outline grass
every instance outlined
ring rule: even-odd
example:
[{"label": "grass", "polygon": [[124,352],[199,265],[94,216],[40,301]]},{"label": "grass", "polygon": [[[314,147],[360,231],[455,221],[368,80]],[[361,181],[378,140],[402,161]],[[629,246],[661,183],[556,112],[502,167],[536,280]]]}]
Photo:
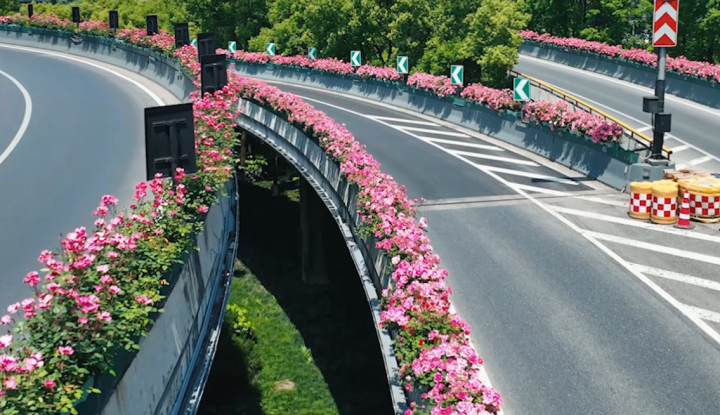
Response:
[{"label": "grass", "polygon": [[356,271],[339,231],[328,213],[321,227],[333,226],[335,238],[327,242],[325,252],[330,283],[320,286],[307,286],[301,280],[299,205],[298,179],[284,166],[280,181],[280,196],[271,196],[271,181],[241,185],[241,233],[237,267],[229,304],[246,309],[247,313],[240,321],[252,324],[254,337],[232,327],[239,314],[230,309],[225,320],[218,350],[200,410],[199,415],[390,415],[392,410],[382,358],[372,318]]}]

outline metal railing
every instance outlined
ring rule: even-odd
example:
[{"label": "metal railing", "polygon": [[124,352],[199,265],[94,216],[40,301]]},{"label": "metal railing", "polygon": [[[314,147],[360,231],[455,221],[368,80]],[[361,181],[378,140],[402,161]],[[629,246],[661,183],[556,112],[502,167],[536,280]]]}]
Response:
[{"label": "metal railing", "polygon": [[[598,109],[584,101],[574,96],[544,82],[537,79],[515,71],[508,71],[511,76],[528,79],[531,86],[549,94],[551,98],[558,98],[566,102],[575,108],[603,117],[605,120],[613,122],[621,126],[624,131],[623,135],[627,138],[626,143],[623,143],[623,147],[630,151],[637,152],[647,152],[646,157],[650,155],[653,139],[622,121]],[[673,151],[663,145],[663,155],[669,160]]]}]

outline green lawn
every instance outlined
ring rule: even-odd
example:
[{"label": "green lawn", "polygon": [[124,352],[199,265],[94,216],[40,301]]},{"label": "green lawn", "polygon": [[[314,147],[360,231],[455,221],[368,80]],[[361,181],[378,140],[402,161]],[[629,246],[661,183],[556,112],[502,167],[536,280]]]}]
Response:
[{"label": "green lawn", "polygon": [[323,286],[306,286],[301,279],[300,267],[298,181],[288,174],[281,179],[281,195],[273,197],[270,190],[271,183],[263,182],[241,186],[241,238],[237,265],[229,303],[247,310],[242,320],[252,325],[252,338],[241,330],[234,331],[232,326],[238,315],[234,308],[228,311],[215,361],[199,413],[205,415],[380,415],[393,414],[381,355],[370,312],[359,279],[339,231],[336,239],[328,243],[326,254],[331,260],[327,265],[331,282]]}]

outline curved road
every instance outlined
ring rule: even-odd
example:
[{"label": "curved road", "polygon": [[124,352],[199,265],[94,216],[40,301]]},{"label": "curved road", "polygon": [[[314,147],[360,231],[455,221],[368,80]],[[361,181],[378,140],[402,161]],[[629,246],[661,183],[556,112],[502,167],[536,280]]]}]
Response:
[{"label": "curved road", "polygon": [[[552,170],[552,165],[514,152],[509,148],[499,152],[495,142],[462,135],[461,131],[433,124],[432,119],[318,90],[278,83],[277,87],[302,97],[339,122],[343,123],[398,182],[407,185],[409,196],[430,199],[420,210],[429,222],[429,235],[450,274],[454,305],[474,328],[472,337],[485,361],[490,378],[505,400],[505,415],[546,414],[712,414],[720,407],[720,355],[716,344],[599,248],[576,231],[574,223],[517,194],[516,188],[540,197],[549,191],[593,192],[588,186],[547,182],[516,173],[569,177]],[[604,202],[612,203],[612,191],[594,191],[609,199]],[[614,225],[604,224],[602,229],[615,232]],[[578,199],[567,198],[566,203],[577,205]],[[482,158],[501,155],[504,160]],[[534,160],[539,166],[529,166],[526,162]],[[604,189],[592,181],[586,185]],[[616,203],[625,206],[622,197]]]},{"label": "curved road", "polygon": [[26,112],[26,102],[18,86],[2,73],[13,78],[25,88],[32,102],[32,111],[27,129],[15,147],[0,164],[0,306],[3,312],[6,305],[31,296],[31,288],[21,282],[28,271],[41,269],[37,258],[42,249],[59,250],[60,237],[80,226],[93,229],[93,211],[104,194],[113,194],[120,198],[121,205],[129,205],[136,183],[145,178],[143,108],[159,105],[151,97],[126,81],[103,70],[76,61],[0,45],[0,108],[0,154],[4,153],[17,133]]},{"label": "curved road", "polygon": [[[655,94],[651,89],[592,72],[583,70],[528,56],[520,55],[520,60],[515,70],[550,84],[579,98],[636,128],[641,128],[649,136],[653,136],[650,127],[650,114],[642,112],[642,97]],[[670,136],[666,135],[665,145],[675,152],[670,158],[686,167],[693,167],[712,172],[720,172],[720,141],[717,134],[720,129],[720,111],[686,100],[666,94],[666,111],[672,113],[672,131]]]}]

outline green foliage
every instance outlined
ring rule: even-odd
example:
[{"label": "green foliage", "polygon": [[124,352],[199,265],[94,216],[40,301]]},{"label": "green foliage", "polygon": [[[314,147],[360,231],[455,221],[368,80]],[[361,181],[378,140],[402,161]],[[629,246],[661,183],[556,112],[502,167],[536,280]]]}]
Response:
[{"label": "green foliage", "polygon": [[[551,33],[556,36],[574,37],[638,48],[652,48],[651,44],[653,0],[526,0],[526,11],[532,15],[528,28],[535,31]],[[714,62],[720,62],[720,46],[717,41],[720,36],[720,0],[680,1],[678,46],[667,51],[673,56],[683,55],[690,59]]]},{"label": "green foliage", "polygon": [[0,0],[0,15],[5,16],[13,13],[18,11],[20,7],[18,0]]},{"label": "green foliage", "polygon": [[507,70],[513,67],[517,59],[517,49],[521,41],[516,32],[524,28],[530,18],[522,9],[524,3],[512,0],[398,0],[394,1],[376,0],[268,0],[268,18],[270,26],[262,29],[248,44],[251,51],[264,51],[266,42],[277,43],[277,54],[304,54],[309,46],[318,47],[319,56],[349,60],[350,50],[361,50],[364,61],[376,65],[394,66],[397,55],[409,56],[412,70],[447,75],[451,64],[465,64],[467,82],[481,80],[490,85],[498,85],[505,81]]},{"label": "green foliage", "polygon": [[[178,0],[80,0],[79,2],[54,4],[47,2],[38,3],[34,5],[35,14],[48,13],[54,13],[60,18],[71,19],[71,7],[76,6],[80,7],[81,16],[84,21],[91,20],[107,21],[109,10],[117,10],[119,15],[119,23],[121,28],[128,28],[145,27],[147,15],[157,15],[159,27],[173,33],[173,22],[187,22],[191,17],[185,9],[184,3]],[[191,22],[191,33],[194,28]],[[27,10],[25,5],[22,10]]]}]

